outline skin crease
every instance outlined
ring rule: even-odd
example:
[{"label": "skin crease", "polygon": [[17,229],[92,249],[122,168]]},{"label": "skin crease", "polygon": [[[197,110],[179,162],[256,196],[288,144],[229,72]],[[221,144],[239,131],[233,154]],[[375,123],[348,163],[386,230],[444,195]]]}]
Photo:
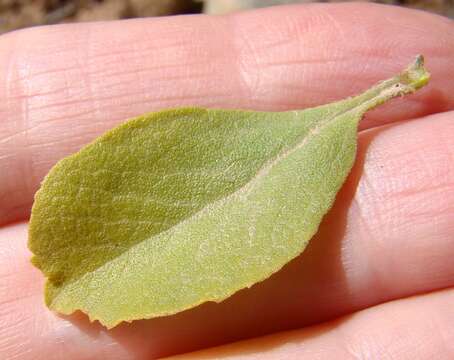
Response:
[{"label": "skin crease", "polygon": [[[0,357],[8,359],[152,359],[294,328],[304,329],[231,345],[192,358],[319,358],[349,358],[450,359],[454,357],[454,287],[454,110],[454,26],[451,20],[420,12],[374,5],[347,4],[280,7],[222,17],[194,16],[126,21],[121,23],[78,24],[32,29],[0,36],[0,224]],[[424,53],[432,79],[428,86],[413,96],[396,100],[370,113],[361,125],[358,160],[335,204],[305,253],[269,279],[219,304],[207,304],[174,316],[122,325],[109,332],[80,314],[63,318],[44,308],[42,295],[43,275],[29,264],[26,223],[34,194],[42,178],[56,161],[71,153],[126,118],[162,108],[187,105],[275,110],[312,106],[349,96],[401,70],[417,53]]]},{"label": "skin crease", "polygon": [[[418,359],[442,359],[454,352],[452,323],[454,319],[452,304],[454,300],[454,291],[450,290],[423,296],[400,300],[370,308],[336,320],[294,331],[281,333],[198,352],[171,357],[175,360],[181,359],[194,360],[210,359],[235,360],[272,360],[276,359],[297,360],[309,359],[313,360],[330,359],[410,359],[410,354],[416,354]],[[416,317],[414,312],[419,312],[420,316]]]}]

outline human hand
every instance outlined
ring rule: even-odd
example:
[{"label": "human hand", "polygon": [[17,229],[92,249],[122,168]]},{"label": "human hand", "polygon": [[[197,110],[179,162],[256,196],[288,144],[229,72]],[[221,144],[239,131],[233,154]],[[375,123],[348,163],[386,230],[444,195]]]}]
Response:
[{"label": "human hand", "polygon": [[[195,359],[218,357],[224,359],[346,359],[350,358],[449,359],[454,358],[454,127],[454,26],[451,20],[424,13],[394,7],[348,4],[279,7],[224,17],[192,16],[35,28],[0,37],[0,359],[150,359],[290,329],[298,329],[190,355]],[[369,114],[362,123],[356,165],[317,235],[303,254],[271,278],[218,304],[209,303],[174,316],[123,324],[109,331],[80,314],[64,318],[48,310],[43,303],[43,275],[30,264],[27,246],[27,217],[40,181],[52,165],[124,119],[152,110],[188,105],[272,110],[301,109],[350,96],[397,72],[419,53],[425,54],[432,79],[427,87],[411,97],[392,102]]]}]

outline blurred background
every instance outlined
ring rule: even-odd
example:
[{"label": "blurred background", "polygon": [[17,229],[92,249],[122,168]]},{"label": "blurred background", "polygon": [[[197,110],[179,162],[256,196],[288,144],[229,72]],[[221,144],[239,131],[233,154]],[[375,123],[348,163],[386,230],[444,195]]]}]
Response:
[{"label": "blurred background", "polygon": [[[160,16],[195,13],[223,14],[240,10],[282,4],[320,2],[343,2],[338,0],[317,1],[313,0],[176,0],[0,0],[0,34],[16,29],[38,25],[73,22],[122,19],[138,17]],[[422,9],[454,18],[454,0],[385,0],[379,1],[365,0],[362,2],[375,2]]]}]

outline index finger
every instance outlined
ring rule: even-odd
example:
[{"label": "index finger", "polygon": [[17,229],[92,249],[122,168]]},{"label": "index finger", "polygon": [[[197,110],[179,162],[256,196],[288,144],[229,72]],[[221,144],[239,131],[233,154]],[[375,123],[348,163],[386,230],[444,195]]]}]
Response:
[{"label": "index finger", "polygon": [[454,76],[451,66],[454,55],[454,26],[450,20],[429,14],[392,7],[351,4],[280,7],[221,17],[195,16],[58,26],[33,29],[10,34],[0,38],[0,116],[0,207],[0,225],[28,217],[33,197],[44,175],[55,162],[78,149],[98,135],[126,118],[162,108],[189,105],[214,107],[280,110],[312,106],[351,95],[400,70],[418,53],[426,54],[433,77],[430,89],[371,114],[364,127],[454,108]]}]

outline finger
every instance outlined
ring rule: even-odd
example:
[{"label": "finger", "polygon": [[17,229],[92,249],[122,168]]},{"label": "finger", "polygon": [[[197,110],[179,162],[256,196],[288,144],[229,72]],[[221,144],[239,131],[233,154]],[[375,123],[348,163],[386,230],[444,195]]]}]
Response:
[{"label": "finger", "polygon": [[38,360],[83,359],[134,359],[125,348],[121,346],[107,334],[87,331],[74,325],[70,322],[57,316],[44,308],[42,292],[43,288],[43,279],[39,271],[30,265],[30,254],[26,246],[26,225],[20,224],[0,229],[0,294],[0,353],[2,359]]},{"label": "finger", "polygon": [[75,151],[101,133],[126,118],[159,108],[192,105],[279,110],[312,106],[352,95],[399,71],[418,53],[424,53],[433,76],[430,88],[414,96],[387,106],[369,117],[366,126],[454,108],[454,74],[451,67],[454,54],[454,25],[448,19],[420,12],[388,7],[345,4],[276,8],[223,17],[195,16],[121,22],[69,25],[34,29],[3,36],[0,41],[0,82],[0,170],[0,224],[28,217],[33,196],[43,177],[56,161]]},{"label": "finger", "polygon": [[[54,341],[55,334],[60,334],[68,354],[77,353],[81,342],[94,352],[105,350],[106,342],[110,344],[106,358],[129,352],[149,358],[178,353],[263,334],[312,324],[386,301],[423,292],[454,286],[454,222],[454,145],[451,140],[454,135],[453,112],[413,121],[375,129],[361,134],[358,159],[349,179],[337,199],[335,206],[323,222],[319,232],[302,255],[268,280],[237,294],[221,304],[205,304],[195,309],[174,316],[120,326],[111,331],[89,326],[85,317],[59,318],[43,306],[41,275],[29,264],[26,246],[26,225],[14,227],[15,233],[0,233],[0,261],[3,265],[0,277],[0,304],[1,338],[14,338],[17,344],[11,346],[16,349],[22,342],[36,354],[53,354],[60,348],[61,344]],[[42,331],[32,324],[44,324]],[[19,322],[16,314],[24,314]]]},{"label": "finger", "polygon": [[453,359],[454,352],[454,289],[426,295],[390,302],[323,324],[299,330],[277,334],[190,354],[174,357],[172,359],[200,360],[205,359],[233,360],[274,359],[300,360],[309,359],[313,360],[324,359],[398,359],[402,360],[425,359]]}]

